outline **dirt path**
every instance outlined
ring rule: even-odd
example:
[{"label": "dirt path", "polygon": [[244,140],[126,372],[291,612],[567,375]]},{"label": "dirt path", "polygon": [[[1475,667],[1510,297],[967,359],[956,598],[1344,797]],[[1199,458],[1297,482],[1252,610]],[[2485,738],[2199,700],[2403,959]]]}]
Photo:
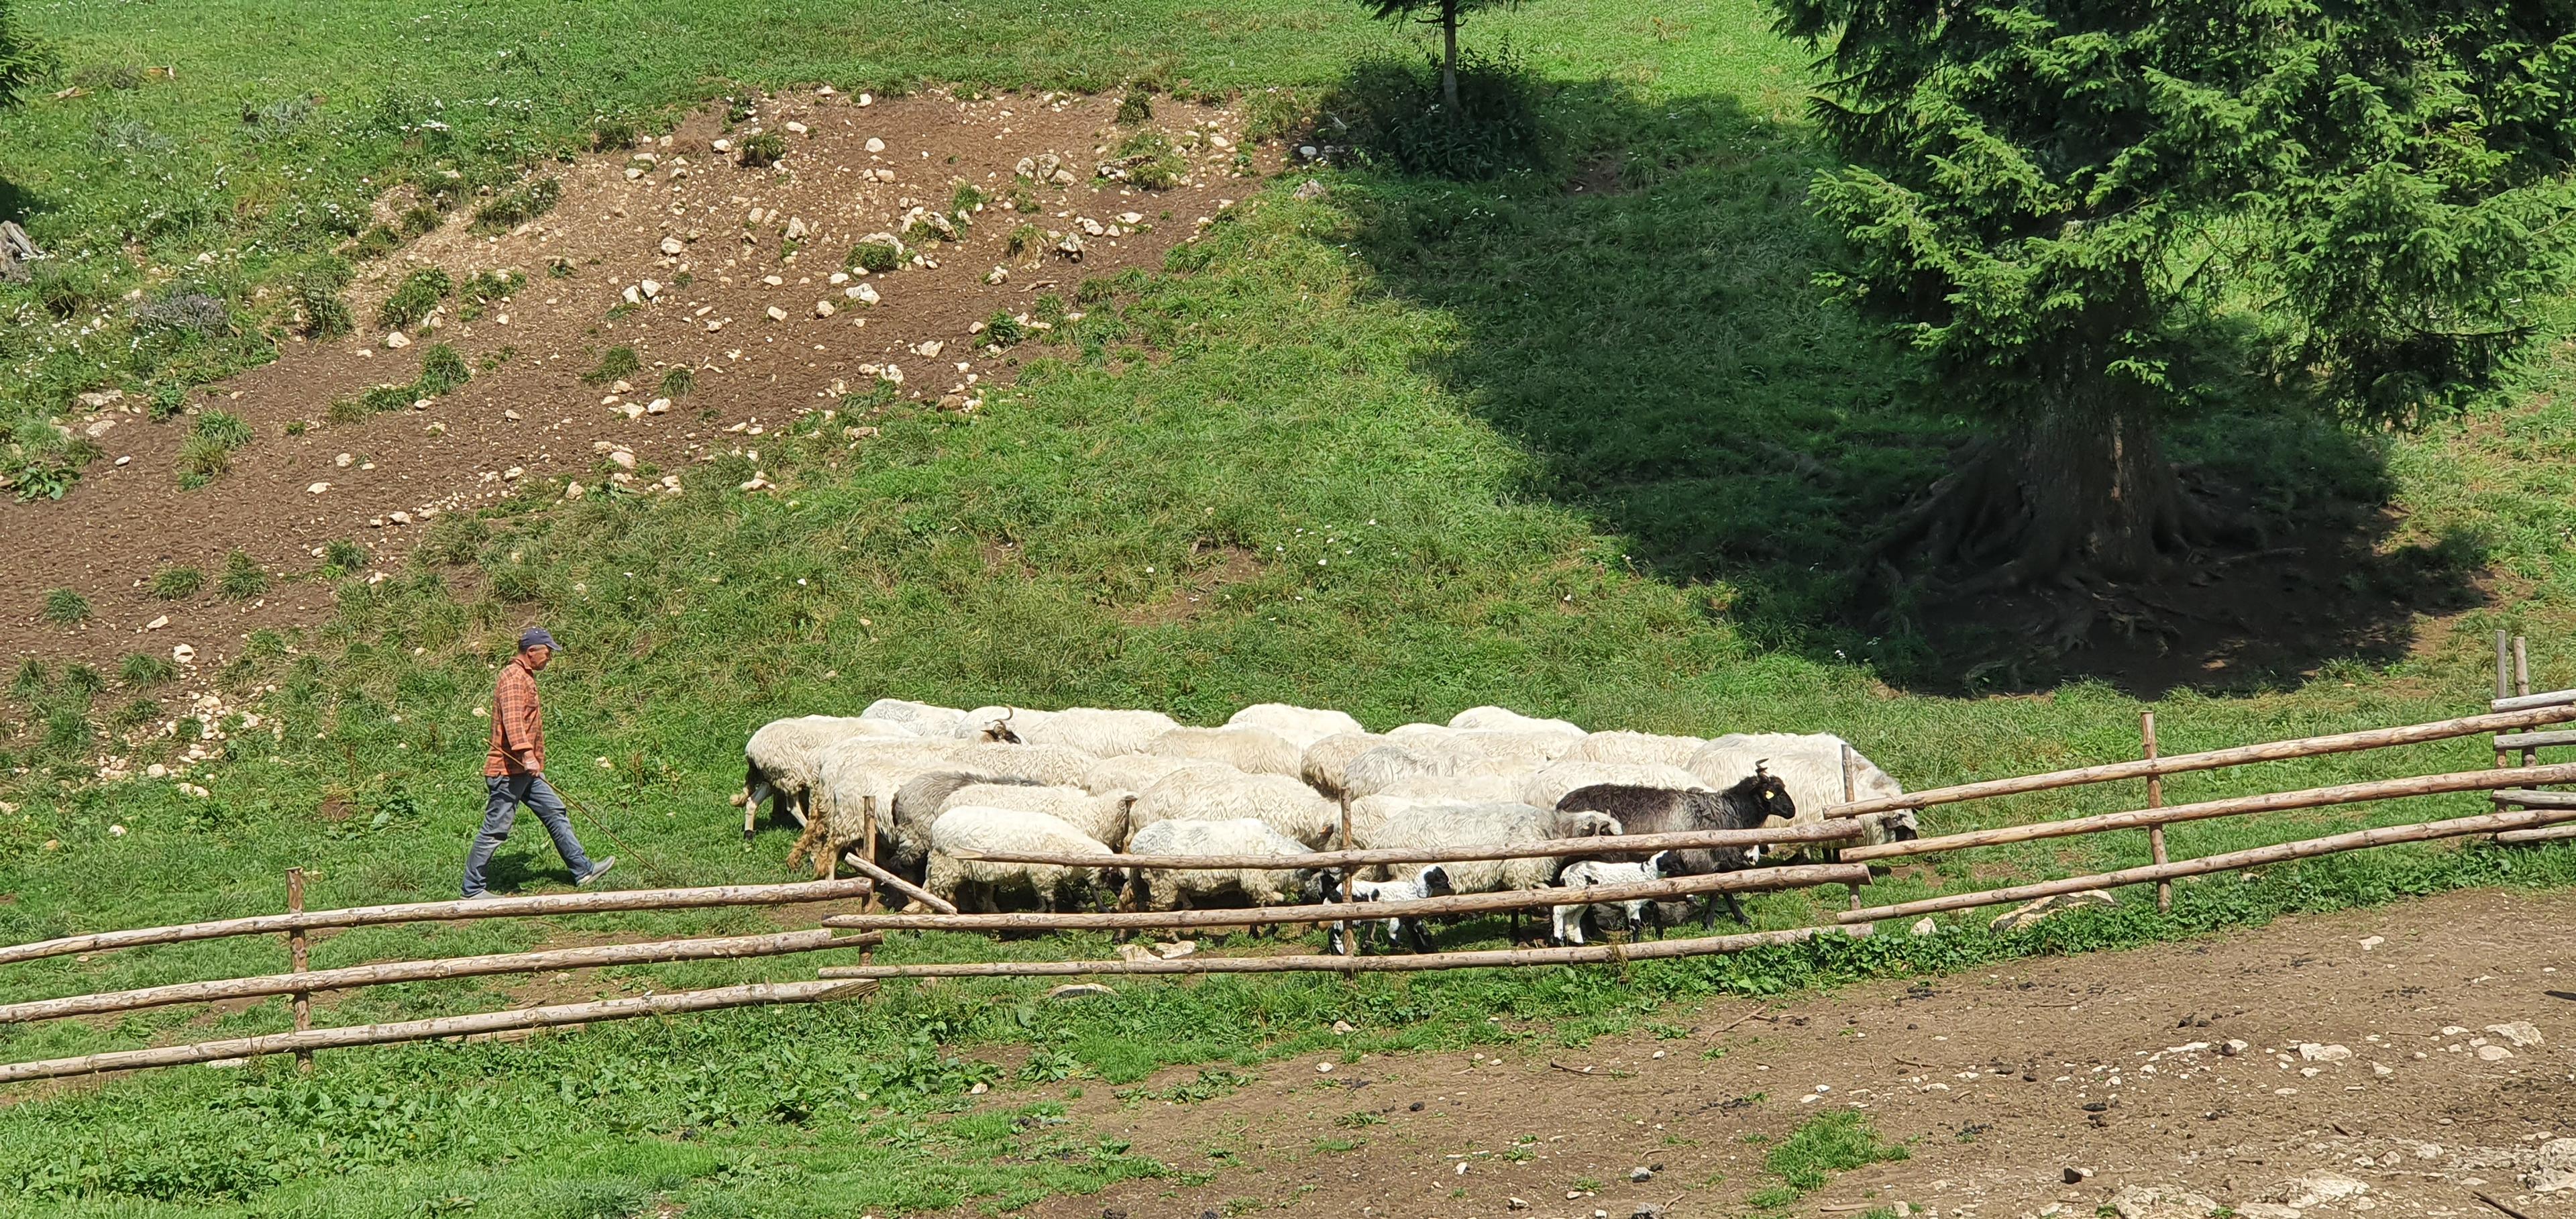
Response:
[{"label": "dirt path", "polygon": [[1779,1183],[1761,1161],[1802,1120],[1843,1108],[1860,1111],[1911,1158],[1848,1172],[1779,1214],[1831,1216],[1902,1204],[1917,1217],[2207,1219],[2218,1206],[2250,1219],[2380,1212],[2501,1219],[2480,1190],[2536,1219],[2565,1212],[2568,1193],[2533,1194],[2525,1180],[2551,1138],[2576,1135],[2576,961],[2565,929],[2576,919],[2576,896],[2469,892],[2386,908],[2290,920],[2230,938],[2021,964],[1914,985],[1880,984],[1769,1008],[1735,1000],[1663,1017],[1664,1031],[1554,1049],[1545,1029],[1503,1051],[1367,1058],[1319,1073],[1315,1056],[1246,1071],[1260,1081],[1216,1100],[1124,1106],[1095,1084],[1073,1110],[1102,1134],[1214,1180],[1193,1188],[1142,1181],[1094,1198],[1052,1200],[1027,1212],[1045,1219],[1188,1219],[1282,1207],[1304,1214],[1377,1217],[1742,1215],[1754,1190]]},{"label": "dirt path", "polygon": [[[1150,121],[1119,124],[1117,98],[1012,94],[973,100],[934,91],[892,100],[812,91],[770,98],[730,131],[712,110],[634,151],[586,156],[552,171],[563,193],[552,211],[503,235],[470,232],[467,207],[396,254],[368,265],[346,296],[360,329],[333,342],[289,341],[282,359],[191,395],[191,411],[219,406],[246,419],[256,437],[209,486],[182,491],[178,464],[189,417],[148,422],[136,397],[101,404],[69,421],[106,451],[62,503],[0,501],[0,551],[14,556],[0,595],[0,661],[27,655],[104,661],[188,645],[196,667],[219,663],[252,628],[311,624],[330,613],[331,586],[314,576],[324,543],[351,538],[369,550],[374,572],[397,568],[434,516],[580,482],[593,494],[665,495],[667,478],[694,488],[718,454],[744,453],[757,470],[763,438],[898,375],[898,397],[945,410],[974,410],[1036,347],[993,350],[977,329],[996,312],[1023,317],[1047,294],[1080,311],[1078,285],[1131,268],[1153,269],[1278,167],[1276,152],[1248,147],[1235,112],[1157,98]],[[476,271],[515,270],[525,286],[472,316],[460,295],[394,345],[372,319],[404,274],[433,265],[462,285]],[[478,371],[470,382],[418,408],[332,423],[332,402],[419,376],[423,351],[448,342]],[[955,239],[916,243],[926,261],[876,275],[843,266],[862,237],[903,232],[919,210],[947,212],[969,185],[986,197]],[[152,598],[143,583],[163,563],[218,573],[237,547],[277,576],[265,597],[231,601],[209,589],[174,602]],[[1179,181],[1152,191],[1100,172],[1127,138],[1160,131],[1176,151]],[[70,627],[43,619],[45,591],[60,586],[83,593],[95,617]],[[761,130],[786,137],[776,167],[746,168],[731,149]],[[633,348],[635,372],[585,381],[611,347]],[[691,369],[695,388],[669,401],[658,387],[671,369]],[[389,219],[408,197],[392,196],[378,208]]]}]

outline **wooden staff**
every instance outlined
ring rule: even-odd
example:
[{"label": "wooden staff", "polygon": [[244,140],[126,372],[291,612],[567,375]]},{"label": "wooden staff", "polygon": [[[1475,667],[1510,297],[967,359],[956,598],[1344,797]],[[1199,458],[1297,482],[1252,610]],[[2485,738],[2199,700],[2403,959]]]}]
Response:
[{"label": "wooden staff", "polygon": [[[299,928],[287,932],[291,970],[296,975],[306,974],[309,967],[309,948],[306,931]],[[291,1004],[294,1031],[303,1032],[311,1028],[310,1013],[310,988],[292,991]],[[287,869],[287,909],[290,914],[302,912],[304,907],[303,872],[301,866]],[[312,1051],[302,1050],[296,1054],[299,1071],[310,1074],[313,1066]]]},{"label": "wooden staff", "polygon": [[[2142,757],[2153,761],[2159,754],[2154,711],[2141,711]],[[2159,865],[2169,862],[2163,821],[2150,824],[2148,831],[2152,862]],[[2151,775],[2147,780],[2147,809],[2163,808],[2162,778]],[[2161,912],[2170,912],[2173,886],[2167,881],[2158,883],[2157,892],[2158,907]]]},{"label": "wooden staff", "polygon": [[[843,858],[879,883],[945,914],[954,915],[959,912],[953,904],[877,865],[872,859],[848,853]],[[877,907],[872,901],[866,908],[872,912]]]},{"label": "wooden staff", "polygon": [[[1347,853],[1355,848],[1349,793],[1345,792],[1338,797],[1339,810],[1340,848]],[[1336,921],[1333,930],[1333,942],[1342,946],[1347,955],[1356,956],[1358,947],[1351,937],[1351,929],[1347,921]],[[1337,871],[1340,893],[1346,898],[1350,896],[1349,880],[1352,869],[1344,867]]]},{"label": "wooden staff", "polygon": [[1759,892],[1837,883],[1868,877],[1865,864],[1815,864],[1576,888],[1562,886],[1406,900],[1250,908],[1102,913],[1028,913],[931,915],[891,913],[826,916],[826,927],[969,931],[1042,930],[1114,930],[1298,924],[1483,913],[1541,907],[1603,904],[1724,892]]},{"label": "wooden staff", "polygon": [[299,1051],[425,1040],[509,1030],[538,1028],[757,1005],[812,1002],[855,997],[875,989],[872,984],[839,982],[766,983],[384,1024],[330,1028],[156,1048],[108,1052],[0,1066],[0,1084]]},{"label": "wooden staff", "polygon": [[2211,801],[1994,828],[1930,838],[1845,849],[1844,859],[1870,860],[2136,828],[2251,813],[2293,810],[2462,791],[2491,790],[2522,782],[2576,782],[2576,762],[2501,773],[2491,770],[2396,779]]},{"label": "wooden staff", "polygon": [[2376,846],[2525,828],[2576,820],[2576,811],[2535,809],[2486,814],[2450,820],[2365,830],[2190,860],[2046,882],[1937,897],[1837,915],[1839,921],[1851,923],[2026,901],[2047,896],[2261,866]]},{"label": "wooden staff", "polygon": [[653,890],[621,890],[398,904],[236,918],[170,926],[90,933],[0,948],[0,964],[92,951],[280,932],[415,922],[622,911],[795,904],[864,896],[872,888],[866,879]]},{"label": "wooden staff", "polygon": [[1843,841],[1861,836],[1860,826],[1810,823],[1765,829],[1688,831],[1664,834],[1608,835],[1453,848],[1381,848],[1362,850],[1308,852],[1291,855],[1073,855],[1026,852],[958,852],[954,857],[995,862],[1046,864],[1064,866],[1212,870],[1266,869],[1287,870],[1391,864],[1462,862],[1598,854],[1640,857],[1661,850]]},{"label": "wooden staff", "polygon": [[1186,957],[1129,961],[981,962],[822,968],[817,973],[828,978],[1030,977],[1130,974],[1183,974],[1305,972],[1413,972],[1451,969],[1618,963],[1730,953],[1768,945],[1800,942],[1834,930],[1858,938],[1866,933],[1857,928],[1805,927],[1711,937],[1555,948],[1463,951],[1368,957],[1305,955],[1262,957]]},{"label": "wooden staff", "polygon": [[[864,947],[881,941],[877,934],[836,938],[828,928],[738,937],[665,941],[363,965],[327,970],[178,984],[0,1005],[0,1024],[132,1010],[183,1003],[252,998],[283,993],[304,996],[315,990],[330,991],[418,981],[692,960],[749,958],[845,947]],[[302,1050],[298,1059],[309,1059],[310,1050]]]},{"label": "wooden staff", "polygon": [[1836,805],[1823,810],[1828,818],[1845,818],[2037,791],[2281,760],[2390,747],[2499,732],[2576,720],[2576,704],[2468,717],[2414,725],[2268,743],[1970,783]]}]

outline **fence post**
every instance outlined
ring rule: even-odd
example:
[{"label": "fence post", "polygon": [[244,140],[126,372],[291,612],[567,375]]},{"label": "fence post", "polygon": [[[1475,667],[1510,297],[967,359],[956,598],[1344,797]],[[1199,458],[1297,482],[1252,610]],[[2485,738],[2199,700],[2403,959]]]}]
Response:
[{"label": "fence post", "polygon": [[[2525,638],[2517,634],[2513,641],[2513,655],[2515,675],[2516,694],[2526,696],[2532,693]],[[2534,766],[2537,762],[2537,749],[2527,746],[2521,750],[2519,764],[2524,767]]]},{"label": "fence post", "polygon": [[[876,864],[877,804],[875,795],[862,796],[864,833],[863,858]],[[881,909],[879,898],[879,885],[871,884],[868,894],[863,900],[862,911],[872,913]],[[873,963],[873,948],[861,948],[861,961],[863,965]],[[836,853],[834,863],[837,868],[838,861]]]},{"label": "fence post", "polygon": [[[1347,851],[1355,849],[1349,795],[1345,792],[1339,796],[1339,825],[1341,849]],[[1336,922],[1333,928],[1333,940],[1339,944],[1344,955],[1357,956],[1357,947],[1350,923]],[[1344,866],[1336,870],[1336,881],[1341,902],[1351,901],[1350,886],[1351,868]],[[1345,971],[1345,982],[1352,981],[1356,975]]]},{"label": "fence post", "polygon": [[[1840,755],[1843,795],[1843,802],[1847,804],[1856,801],[1857,764],[1856,753],[1847,741],[1840,744]],[[1847,883],[1850,909],[1862,909],[1861,886],[1858,882]],[[1838,849],[1835,854],[1836,861],[1840,858]]]},{"label": "fence post", "polygon": [[[2497,630],[2495,637],[2495,698],[2501,699],[2511,696],[2512,692],[2509,679],[2509,640],[2507,631]],[[2495,766],[2500,769],[2509,765],[2508,751],[2500,746],[2495,750]]]},{"label": "fence post", "polygon": [[[2159,756],[2154,711],[2146,710],[2141,712],[2142,757],[2151,760]],[[2153,863],[2160,865],[2168,862],[2164,825],[2158,824],[2149,826],[2149,840]],[[2164,803],[2160,776],[2150,775],[2147,780],[2147,808],[2162,808]],[[2157,898],[2160,912],[2170,912],[2173,887],[2170,881],[2158,881]]]},{"label": "fence post", "polygon": [[[291,973],[302,974],[309,970],[309,945],[306,932],[298,928],[287,933]],[[304,876],[302,867],[290,867],[286,872],[288,914],[304,911]],[[290,994],[294,1031],[301,1033],[310,1030],[310,992],[298,990]],[[314,1067],[311,1050],[298,1050],[295,1055],[300,1072],[310,1073]]]}]

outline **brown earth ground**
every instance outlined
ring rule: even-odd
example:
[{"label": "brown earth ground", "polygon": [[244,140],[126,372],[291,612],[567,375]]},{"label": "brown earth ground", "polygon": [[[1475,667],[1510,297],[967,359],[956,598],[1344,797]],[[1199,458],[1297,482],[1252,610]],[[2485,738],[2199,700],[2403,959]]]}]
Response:
[{"label": "brown earth ground", "polygon": [[[1024,1212],[1042,1219],[1179,1219],[1267,1212],[1399,1218],[1748,1215],[1752,1192],[1777,1183],[1763,1157],[1801,1121],[1842,1108],[1860,1113],[1910,1158],[1852,1171],[1775,1215],[1840,1215],[1899,1205],[1926,1219],[2042,1216],[2207,1219],[2217,1206],[2249,1219],[2312,1219],[2377,1211],[2434,1216],[2503,1215],[2482,1193],[2532,1219],[2566,1212],[2565,1194],[2531,1192],[2526,1181],[2547,1141],[2576,1131],[2576,965],[2564,929],[2576,916],[2576,895],[2478,891],[2378,909],[2282,920],[2259,930],[2143,949],[2047,959],[1909,984],[1874,984],[1770,1006],[1735,1000],[1667,1013],[1640,1033],[1562,1049],[1541,1025],[1499,1050],[1297,1059],[1245,1070],[1259,1082],[1197,1104],[1123,1103],[1095,1082],[1069,1110],[1077,1122],[1208,1180],[1199,1186],[1137,1181],[1093,1197],[1051,1199]],[[1182,1069],[1148,1082],[1161,1087],[1197,1077]]]},{"label": "brown earth ground", "polygon": [[[291,341],[282,359],[195,394],[191,411],[217,405],[247,419],[257,436],[209,486],[182,492],[177,471],[186,418],[151,424],[128,399],[72,421],[106,450],[64,502],[1,503],[0,661],[32,656],[100,661],[189,645],[197,668],[220,663],[253,628],[309,625],[328,615],[332,586],[316,576],[323,544],[346,537],[368,547],[374,572],[396,567],[437,513],[475,509],[512,494],[554,496],[576,481],[591,493],[660,494],[665,474],[688,484],[717,453],[757,454],[762,438],[899,368],[901,396],[972,411],[989,385],[1011,381],[1017,359],[982,348],[972,330],[997,311],[1023,316],[1043,293],[1073,303],[1081,280],[1160,263],[1278,165],[1274,154],[1245,146],[1237,113],[1160,98],[1148,123],[1185,150],[1186,176],[1171,189],[1143,190],[1097,172],[1135,127],[1115,123],[1116,98],[1013,94],[974,100],[935,91],[897,100],[817,92],[774,97],[730,131],[712,110],[634,152],[588,156],[554,171],[563,193],[554,210],[502,236],[470,233],[465,212],[365,271],[347,295],[355,317],[367,322],[406,273],[437,265],[461,284],[477,270],[517,270],[526,286],[471,321],[456,297],[397,349],[379,326],[330,342]],[[830,282],[860,237],[902,231],[914,207],[943,212],[964,183],[989,196],[958,241],[923,244],[929,264]],[[334,424],[329,406],[380,384],[413,382],[430,343],[449,342],[478,370],[472,382],[420,408]],[[238,547],[272,573],[271,592],[253,601],[223,600],[212,588],[180,601],[155,600],[142,585],[157,566],[184,563],[214,576]],[[763,130],[784,134],[788,152],[775,168],[747,168],[712,145]],[[68,628],[42,619],[46,590],[77,589],[94,606],[93,620]],[[612,346],[632,346],[642,363],[622,386],[583,380]],[[636,415],[671,368],[693,369],[696,388],[657,414]],[[1064,180],[1022,178],[1021,161],[1054,156]],[[1022,223],[1051,235],[1017,256],[1006,247]],[[845,295],[862,282],[882,297],[872,306]],[[389,220],[410,200],[389,196],[378,209]],[[1079,235],[1079,258],[1059,248],[1062,234]],[[1012,211],[1015,192],[1036,211]]]}]

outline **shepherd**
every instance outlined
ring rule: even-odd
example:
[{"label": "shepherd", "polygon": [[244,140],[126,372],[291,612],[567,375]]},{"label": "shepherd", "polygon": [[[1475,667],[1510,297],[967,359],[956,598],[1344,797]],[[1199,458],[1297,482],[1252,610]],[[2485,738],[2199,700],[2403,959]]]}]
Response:
[{"label": "shepherd", "polygon": [[563,801],[545,779],[543,729],[535,674],[546,668],[559,645],[546,629],[537,626],[522,633],[514,660],[500,671],[494,692],[491,736],[484,773],[487,787],[487,810],[463,871],[462,894],[467,901],[496,896],[485,889],[485,870],[492,856],[511,831],[519,805],[535,810],[579,886],[589,886],[616,865],[614,856],[592,863],[574,833]]}]

